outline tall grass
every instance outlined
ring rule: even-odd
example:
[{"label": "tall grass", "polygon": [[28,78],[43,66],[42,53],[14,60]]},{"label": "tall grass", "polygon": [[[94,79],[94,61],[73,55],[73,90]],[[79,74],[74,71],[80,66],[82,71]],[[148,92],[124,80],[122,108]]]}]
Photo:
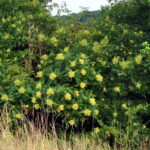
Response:
[{"label": "tall grass", "polygon": [[0,120],[0,150],[109,150],[111,149],[109,145],[104,142],[100,140],[94,140],[94,138],[92,138],[84,134],[80,135],[71,135],[68,139],[65,132],[64,133],[60,133],[60,135],[56,135],[56,131],[55,130],[48,133],[42,131],[34,126],[34,124],[28,121],[22,121],[20,125],[15,124],[15,130],[13,130],[12,125],[9,124],[8,113],[6,110],[4,113],[1,113]]}]

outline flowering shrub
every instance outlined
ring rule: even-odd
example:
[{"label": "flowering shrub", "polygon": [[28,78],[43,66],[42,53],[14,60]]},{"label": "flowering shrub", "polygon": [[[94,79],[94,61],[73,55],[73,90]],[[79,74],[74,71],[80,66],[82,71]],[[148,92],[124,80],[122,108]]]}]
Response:
[{"label": "flowering shrub", "polygon": [[[27,30],[26,25],[26,19],[32,20],[37,16],[25,15],[21,12],[21,16],[17,14],[17,17],[7,16],[7,18],[1,17],[0,31],[4,31],[0,35],[1,42],[0,57],[0,103],[1,109],[5,104],[11,111],[11,116],[21,120],[21,108],[26,108],[51,112],[55,114],[60,114],[64,117],[64,121],[71,126],[77,126],[92,117],[100,125],[93,130],[97,135],[100,131],[102,136],[106,136],[122,134],[120,130],[126,131],[126,127],[130,126],[130,134],[137,130],[148,135],[147,123],[143,124],[137,115],[142,116],[145,112],[147,115],[149,106],[147,103],[149,98],[150,92],[149,88],[150,82],[149,78],[150,62],[150,43],[144,41],[146,36],[144,32],[126,25],[116,23],[105,13],[101,18],[101,22],[96,21],[90,29],[84,24],[75,22],[66,26],[57,26],[56,30],[47,33],[46,28],[43,32],[34,22]],[[44,8],[44,15],[42,12],[39,17],[46,18],[48,14]],[[2,28],[6,25],[10,26],[6,31]],[[54,27],[52,23],[49,30]],[[14,33],[10,35],[12,29]],[[23,49],[16,45],[19,44]],[[16,42],[15,46],[12,42]],[[23,47],[27,45],[27,49]],[[17,29],[17,36],[15,34]],[[99,128],[101,125],[102,129]]]}]

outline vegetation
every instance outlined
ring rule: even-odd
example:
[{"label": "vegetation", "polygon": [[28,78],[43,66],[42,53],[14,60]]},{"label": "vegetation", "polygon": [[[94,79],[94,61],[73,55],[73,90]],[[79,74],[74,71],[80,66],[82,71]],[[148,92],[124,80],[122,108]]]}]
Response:
[{"label": "vegetation", "polygon": [[[47,119],[47,124],[57,131],[56,135],[61,133],[60,129],[68,133],[75,132],[83,132],[96,140],[101,139],[108,142],[116,148],[125,149],[141,149],[150,147],[150,127],[150,107],[149,103],[150,93],[150,82],[149,78],[150,70],[150,27],[150,0],[136,0],[120,1],[114,2],[111,6],[105,7],[98,11],[99,17],[84,19],[84,13],[77,17],[71,15],[66,18],[62,17],[53,17],[50,12],[51,8],[50,1],[46,0],[19,1],[15,0],[2,0],[0,3],[0,67],[0,102],[1,124],[3,125],[3,114],[5,114],[5,121],[8,126],[10,131],[12,132],[24,123],[26,119],[23,115],[31,116],[31,121],[35,117],[31,111],[40,114]],[[59,124],[58,128],[56,124]]]}]

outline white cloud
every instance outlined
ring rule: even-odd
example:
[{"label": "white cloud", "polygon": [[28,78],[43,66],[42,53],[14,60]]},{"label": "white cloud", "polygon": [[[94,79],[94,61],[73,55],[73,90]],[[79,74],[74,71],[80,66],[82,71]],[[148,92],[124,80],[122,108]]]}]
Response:
[{"label": "white cloud", "polygon": [[[91,10],[96,10],[100,9],[100,7],[108,4],[107,0],[54,0],[52,1],[59,4],[59,5],[63,4],[64,1],[67,5],[67,8],[70,10],[72,11],[70,12],[77,13],[81,11],[81,7],[85,7],[90,8],[87,10],[93,11]],[[54,15],[56,12],[56,10],[54,10],[53,13]]]}]

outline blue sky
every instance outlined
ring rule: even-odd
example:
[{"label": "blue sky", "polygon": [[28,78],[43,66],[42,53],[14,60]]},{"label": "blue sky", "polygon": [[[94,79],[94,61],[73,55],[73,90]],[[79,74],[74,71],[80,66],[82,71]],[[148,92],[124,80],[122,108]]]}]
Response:
[{"label": "blue sky", "polygon": [[[70,12],[77,13],[81,11],[81,7],[85,7],[90,8],[87,10],[93,11],[91,10],[96,10],[100,9],[101,6],[103,5],[103,6],[108,4],[107,0],[54,0],[52,1],[59,4],[59,5],[63,4],[64,1],[67,5],[67,8],[70,10],[72,11]],[[54,10],[53,13],[54,15],[56,12],[56,10]]]}]

